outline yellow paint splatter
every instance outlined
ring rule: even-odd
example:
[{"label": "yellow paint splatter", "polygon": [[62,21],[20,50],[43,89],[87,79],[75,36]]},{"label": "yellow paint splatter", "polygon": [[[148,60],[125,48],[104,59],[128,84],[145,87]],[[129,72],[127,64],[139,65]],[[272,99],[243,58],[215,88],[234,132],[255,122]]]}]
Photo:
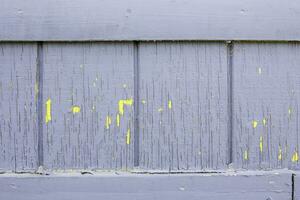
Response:
[{"label": "yellow paint splatter", "polygon": [[82,109],[78,106],[75,105],[71,107],[73,108],[71,109],[73,114],[79,113],[81,110]]},{"label": "yellow paint splatter", "polygon": [[158,110],[158,112],[162,112],[163,110],[164,109],[160,107]]},{"label": "yellow paint splatter", "polygon": [[119,110],[119,114],[122,116],[124,113],[124,105],[126,105],[131,106],[133,103],[133,99],[132,98],[130,99],[125,99],[119,100],[118,104]]},{"label": "yellow paint splatter", "polygon": [[262,68],[259,67],[258,70],[258,71],[259,76],[262,72]]},{"label": "yellow paint splatter", "polygon": [[129,145],[130,143],[130,136],[131,132],[130,134],[130,129],[128,128],[126,136],[126,144]]},{"label": "yellow paint splatter", "polygon": [[281,146],[279,146],[278,155],[278,160],[282,160],[282,150]]},{"label": "yellow paint splatter", "polygon": [[292,113],[292,109],[290,107],[288,110],[288,114],[291,115]]},{"label": "yellow paint splatter", "polygon": [[252,123],[252,127],[255,128],[257,127],[258,123],[258,121],[257,120],[253,120]]},{"label": "yellow paint splatter", "polygon": [[171,109],[172,109],[172,101],[170,99],[168,102],[168,108]]},{"label": "yellow paint splatter", "polygon": [[263,137],[261,136],[260,135],[259,142],[260,140],[259,144],[259,148],[261,153],[263,152]]},{"label": "yellow paint splatter", "polygon": [[296,150],[293,155],[291,160],[293,161],[291,162],[297,162],[299,159],[298,153]]},{"label": "yellow paint splatter", "polygon": [[267,120],[266,118],[263,118],[262,122],[264,126],[266,126]]},{"label": "yellow paint splatter", "polygon": [[146,104],[146,101],[144,100],[142,100],[142,104]]},{"label": "yellow paint splatter", "polygon": [[120,115],[118,113],[116,117],[116,122],[118,128],[120,125]]},{"label": "yellow paint splatter", "polygon": [[51,106],[52,102],[50,98],[48,98],[48,100],[46,102],[46,112],[45,119],[46,125],[50,120],[51,122]]},{"label": "yellow paint splatter", "polygon": [[109,116],[106,117],[106,121],[105,125],[106,129],[109,129],[111,124],[111,117]]},{"label": "yellow paint splatter", "polygon": [[248,151],[246,149],[244,152],[244,160],[248,160]]}]

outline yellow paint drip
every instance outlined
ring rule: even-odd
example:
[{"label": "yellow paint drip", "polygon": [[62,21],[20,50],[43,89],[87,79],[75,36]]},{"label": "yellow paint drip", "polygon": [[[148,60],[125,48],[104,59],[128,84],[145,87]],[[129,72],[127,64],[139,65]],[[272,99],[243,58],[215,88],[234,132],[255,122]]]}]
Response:
[{"label": "yellow paint drip", "polygon": [[282,160],[282,149],[280,145],[279,147],[278,156],[278,160]]},{"label": "yellow paint drip", "polygon": [[168,108],[171,109],[172,109],[172,101],[170,99],[168,102]]},{"label": "yellow paint drip", "polygon": [[72,106],[72,113],[75,114],[80,112],[81,110],[82,109],[78,106]]},{"label": "yellow paint drip", "polygon": [[117,127],[121,126],[120,125],[120,116],[121,115],[117,114],[116,121]]},{"label": "yellow paint drip", "polygon": [[244,160],[248,160],[248,151],[246,149],[244,152]]},{"label": "yellow paint drip", "polygon": [[255,128],[257,127],[258,123],[258,121],[257,120],[253,120],[252,123],[252,127]]},{"label": "yellow paint drip", "polygon": [[263,118],[262,122],[265,127],[267,122],[266,118]]},{"label": "yellow paint drip", "polygon": [[46,102],[46,112],[45,119],[46,125],[50,120],[51,122],[51,105],[52,103],[50,97]]},{"label": "yellow paint drip", "polygon": [[259,143],[259,147],[261,154],[263,151],[263,138],[261,135],[259,141],[260,141]]},{"label": "yellow paint drip", "polygon": [[119,100],[118,104],[119,110],[119,114],[122,116],[124,113],[124,105],[132,106],[133,102],[133,101],[132,97],[131,99],[125,99]]},{"label": "yellow paint drip", "polygon": [[299,159],[298,153],[299,152],[295,151],[292,157],[292,162],[297,162]]},{"label": "yellow paint drip", "polygon": [[126,144],[129,145],[130,143],[130,136],[131,132],[130,134],[130,129],[127,130],[126,139]]},{"label": "yellow paint drip", "polygon": [[106,117],[106,121],[105,125],[106,129],[109,129],[111,124],[111,117],[109,116]]}]

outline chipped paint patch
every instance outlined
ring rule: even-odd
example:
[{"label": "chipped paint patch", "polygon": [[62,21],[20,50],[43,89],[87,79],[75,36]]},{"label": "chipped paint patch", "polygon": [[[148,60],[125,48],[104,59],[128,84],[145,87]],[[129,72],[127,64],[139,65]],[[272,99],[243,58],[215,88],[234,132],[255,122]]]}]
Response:
[{"label": "chipped paint patch", "polygon": [[248,151],[246,149],[244,152],[244,160],[248,160]]},{"label": "chipped paint patch", "polygon": [[129,145],[130,143],[130,138],[131,136],[130,129],[128,128],[126,136],[126,144]]},{"label": "chipped paint patch", "polygon": [[119,100],[118,104],[119,110],[119,114],[122,116],[124,113],[124,105],[132,106],[133,102],[133,99],[131,98],[129,99],[125,99]]},{"label": "chipped paint patch", "polygon": [[253,120],[252,123],[252,127],[255,128],[257,127],[258,123],[258,121],[257,120]]},{"label": "chipped paint patch", "polygon": [[279,146],[278,155],[278,160],[282,160],[282,150],[281,146]]},{"label": "chipped paint patch", "polygon": [[258,69],[258,74],[261,75],[262,73],[262,68],[260,66]]},{"label": "chipped paint patch", "polygon": [[298,162],[299,158],[298,153],[296,150],[293,155],[291,160],[293,161],[291,162]]},{"label": "chipped paint patch", "polygon": [[168,108],[171,109],[172,109],[172,101],[170,99],[168,102]]},{"label": "chipped paint patch", "polygon": [[50,98],[48,98],[48,100],[46,102],[46,108],[45,121],[47,125],[48,123],[49,122],[50,122],[52,117],[51,116],[51,110],[52,102]]},{"label": "chipped paint patch", "polygon": [[71,109],[73,114],[79,113],[81,110],[81,108],[79,106],[75,105],[74,106],[73,105]]},{"label": "chipped paint patch", "polygon": [[120,125],[120,114],[117,114],[116,119],[116,124],[118,128]]},{"label": "chipped paint patch", "polygon": [[260,136],[259,141],[259,147],[261,154],[263,151],[263,136]]},{"label": "chipped paint patch", "polygon": [[109,129],[112,121],[110,116],[107,116],[106,119],[105,125],[106,129]]},{"label": "chipped paint patch", "polygon": [[264,127],[265,125],[266,127],[267,121],[267,119],[265,118],[263,118],[262,122]]},{"label": "chipped paint patch", "polygon": [[291,115],[292,113],[292,109],[290,107],[288,110],[288,114]]}]

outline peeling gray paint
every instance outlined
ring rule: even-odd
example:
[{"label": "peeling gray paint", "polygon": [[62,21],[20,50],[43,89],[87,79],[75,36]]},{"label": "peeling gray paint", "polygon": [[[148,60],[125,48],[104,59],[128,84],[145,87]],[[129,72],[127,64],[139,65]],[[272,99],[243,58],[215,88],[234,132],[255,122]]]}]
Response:
[{"label": "peeling gray paint", "polygon": [[[235,43],[234,48],[233,71],[233,94],[234,98],[233,103],[234,107],[233,118],[234,147],[233,150],[235,167],[258,169],[275,168],[287,168],[299,169],[299,161],[295,160],[297,154],[298,158],[300,141],[299,134],[299,125],[300,121],[299,116],[300,82],[300,72],[299,68],[300,64],[300,47],[298,43]],[[248,159],[243,158],[246,150],[248,153]]]},{"label": "peeling gray paint", "polygon": [[37,165],[37,88],[35,88],[37,67],[36,63],[37,51],[37,46],[33,43],[1,43],[0,46],[0,124],[0,170],[3,171],[11,170],[15,171],[34,170]]},{"label": "peeling gray paint", "polygon": [[[44,157],[45,167],[51,169],[84,168],[125,169],[133,166],[133,141],[134,129],[133,106],[124,105],[124,115],[120,117],[120,125],[117,127],[117,116],[119,113],[119,100],[133,98],[133,89],[134,85],[133,72],[133,43],[79,43],[75,44],[53,43],[46,43],[44,47],[44,82],[43,92],[44,112],[46,116],[46,108],[45,103],[51,98],[51,111],[52,119],[47,124],[44,120],[44,127],[43,131],[44,139]],[[131,133],[130,144],[126,143],[127,132],[130,128]],[[72,113],[72,106],[80,106],[80,112],[76,113]]]},{"label": "peeling gray paint", "polygon": [[194,169],[218,169],[226,167],[227,157],[227,140],[228,136],[227,129],[227,57],[225,43],[177,42],[160,42],[156,43],[141,43],[140,48],[140,64],[139,68],[140,72],[140,81],[139,85],[140,97],[140,111],[139,115],[140,139],[140,167],[148,169],[167,169],[171,170]]}]

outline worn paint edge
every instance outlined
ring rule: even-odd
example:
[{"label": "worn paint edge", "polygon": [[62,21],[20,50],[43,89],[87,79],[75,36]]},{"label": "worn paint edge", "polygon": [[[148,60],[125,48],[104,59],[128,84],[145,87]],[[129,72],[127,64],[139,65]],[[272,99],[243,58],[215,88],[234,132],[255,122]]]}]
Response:
[{"label": "worn paint edge", "polygon": [[134,166],[137,167],[139,166],[139,154],[140,152],[139,147],[140,143],[139,138],[139,106],[140,102],[139,91],[140,81],[140,77],[139,64],[140,66],[139,57],[139,44],[138,42],[134,42],[133,51],[133,55],[134,75],[134,129],[133,133],[134,145]]},{"label": "worn paint edge", "polygon": [[38,167],[41,166],[43,166],[44,162],[43,141],[43,124],[44,120],[43,109],[43,84],[44,74],[43,76],[44,70],[44,61],[43,57],[44,55],[43,48],[43,44],[42,42],[38,42],[37,45],[37,66],[36,77],[38,84],[38,90],[37,109],[38,117],[37,121],[38,131]]}]

